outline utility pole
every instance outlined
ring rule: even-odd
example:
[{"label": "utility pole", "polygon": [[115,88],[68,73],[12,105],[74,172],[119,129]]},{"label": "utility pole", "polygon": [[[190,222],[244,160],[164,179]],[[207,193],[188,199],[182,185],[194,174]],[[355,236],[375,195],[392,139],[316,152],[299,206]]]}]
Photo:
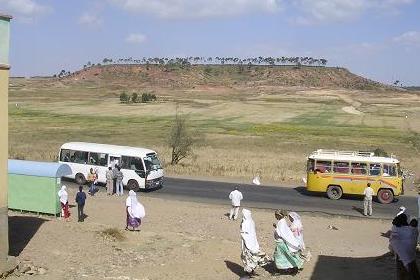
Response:
[{"label": "utility pole", "polygon": [[9,232],[8,231],[8,179],[8,98],[9,76],[9,71],[10,67],[9,62],[9,37],[11,16],[0,14],[0,132],[1,130],[0,137],[0,276],[5,273],[10,269],[10,265],[8,262],[9,242],[8,237]]}]

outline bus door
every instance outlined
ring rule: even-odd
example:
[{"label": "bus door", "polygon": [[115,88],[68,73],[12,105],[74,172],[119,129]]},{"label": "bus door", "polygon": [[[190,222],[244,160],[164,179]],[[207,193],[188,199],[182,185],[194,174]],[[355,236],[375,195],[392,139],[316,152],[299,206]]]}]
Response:
[{"label": "bus door", "polygon": [[377,192],[381,185],[380,179],[381,177],[381,163],[369,163],[369,170],[368,183],[370,183],[372,188],[374,189],[375,193]]},{"label": "bus door", "polygon": [[351,191],[354,194],[363,194],[363,193],[368,181],[368,178],[367,163],[359,162],[352,162],[351,165],[351,174],[352,178]]}]

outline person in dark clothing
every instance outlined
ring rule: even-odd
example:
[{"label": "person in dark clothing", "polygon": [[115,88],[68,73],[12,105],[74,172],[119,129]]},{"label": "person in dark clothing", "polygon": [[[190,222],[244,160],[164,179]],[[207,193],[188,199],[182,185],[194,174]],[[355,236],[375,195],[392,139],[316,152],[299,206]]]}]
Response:
[{"label": "person in dark clothing", "polygon": [[76,196],[75,200],[78,206],[78,222],[83,222],[84,220],[84,214],[83,210],[85,205],[86,198],[86,194],[83,190],[83,186],[79,186],[79,191]]}]

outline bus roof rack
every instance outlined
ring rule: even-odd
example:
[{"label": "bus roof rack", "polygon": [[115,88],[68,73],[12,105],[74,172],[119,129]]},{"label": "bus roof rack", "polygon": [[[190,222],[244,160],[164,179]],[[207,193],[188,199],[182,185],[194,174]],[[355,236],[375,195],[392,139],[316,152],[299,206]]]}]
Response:
[{"label": "bus roof rack", "polygon": [[369,151],[347,151],[333,150],[323,149],[319,149],[313,153],[311,154],[322,155],[327,155],[346,156],[354,156],[373,157],[374,155],[374,153]]}]

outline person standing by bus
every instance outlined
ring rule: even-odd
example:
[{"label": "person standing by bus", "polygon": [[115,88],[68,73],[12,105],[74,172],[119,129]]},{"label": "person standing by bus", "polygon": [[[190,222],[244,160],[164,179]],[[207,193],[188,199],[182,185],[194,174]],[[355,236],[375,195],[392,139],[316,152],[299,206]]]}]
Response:
[{"label": "person standing by bus", "polygon": [[124,176],[122,172],[121,173],[121,169],[118,165],[116,175],[116,192],[117,196],[123,195],[123,178]]},{"label": "person standing by bus", "polygon": [[90,168],[90,170],[88,174],[87,180],[89,184],[89,189],[88,193],[93,196],[95,193],[95,181],[97,178],[97,176],[93,168]]},{"label": "person standing by bus", "polygon": [[367,186],[364,191],[364,216],[368,216],[367,215],[371,216],[372,214],[372,199],[374,194],[374,190],[371,187],[370,183],[367,183]]},{"label": "person standing by bus", "polygon": [[243,195],[242,194],[239,190],[237,186],[236,186],[234,190],[229,194],[229,199],[231,199],[231,208],[229,218],[231,220],[236,220],[237,218],[240,205],[240,201],[243,199]]},{"label": "person standing by bus", "polygon": [[109,166],[107,171],[106,172],[106,183],[107,195],[112,195],[113,193],[113,174],[111,166]]}]

